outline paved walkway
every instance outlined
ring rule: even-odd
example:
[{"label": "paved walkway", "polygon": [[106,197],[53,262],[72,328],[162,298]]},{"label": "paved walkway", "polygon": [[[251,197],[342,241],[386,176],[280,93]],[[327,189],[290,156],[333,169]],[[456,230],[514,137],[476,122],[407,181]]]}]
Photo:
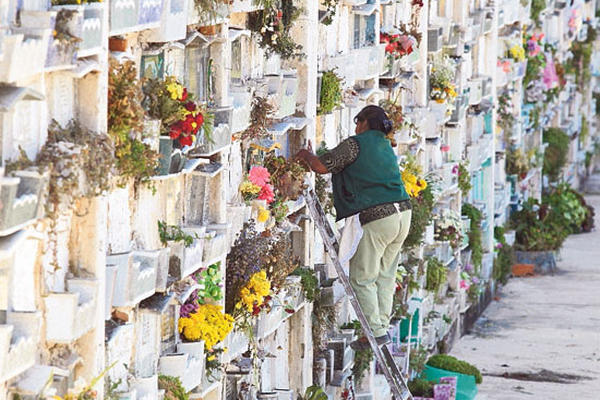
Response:
[{"label": "paved walkway", "polygon": [[596,209],[596,232],[571,236],[564,245],[559,263],[559,272],[554,276],[541,276],[526,278],[512,278],[500,292],[498,301],[493,301],[477,323],[472,333],[463,337],[452,350],[451,354],[473,363],[483,371],[483,382],[479,387],[478,400],[572,400],[600,400],[600,196],[594,195],[585,197]]}]

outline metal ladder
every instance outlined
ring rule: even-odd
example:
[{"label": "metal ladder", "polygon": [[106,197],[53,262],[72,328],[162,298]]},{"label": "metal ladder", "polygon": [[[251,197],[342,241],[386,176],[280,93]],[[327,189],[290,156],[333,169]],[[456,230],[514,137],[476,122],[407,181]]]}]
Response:
[{"label": "metal ladder", "polygon": [[325,248],[336,269],[339,278],[360,323],[363,331],[370,344],[375,357],[382,369],[385,377],[389,384],[391,389],[392,395],[395,400],[412,400],[413,398],[401,373],[396,365],[387,345],[379,347],[362,309],[350,284],[349,278],[344,271],[338,255],[339,245],[334,230],[326,216],[312,186],[308,184],[308,188],[305,191],[305,198],[307,206],[315,224],[321,234]]}]

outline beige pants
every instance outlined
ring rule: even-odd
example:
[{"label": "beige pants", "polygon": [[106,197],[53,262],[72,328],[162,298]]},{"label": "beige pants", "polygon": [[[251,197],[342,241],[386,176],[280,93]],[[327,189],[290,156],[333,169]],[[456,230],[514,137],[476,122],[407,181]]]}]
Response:
[{"label": "beige pants", "polygon": [[396,286],[396,274],[402,245],[408,234],[411,218],[411,210],[406,210],[363,225],[363,235],[360,241],[356,252],[350,261],[350,282],[375,337],[385,336],[389,328],[389,323],[393,305],[393,298]]}]

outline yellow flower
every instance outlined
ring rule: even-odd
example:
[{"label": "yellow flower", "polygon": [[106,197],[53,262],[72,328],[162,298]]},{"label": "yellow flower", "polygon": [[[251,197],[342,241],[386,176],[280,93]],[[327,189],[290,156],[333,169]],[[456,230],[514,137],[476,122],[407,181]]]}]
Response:
[{"label": "yellow flower", "polygon": [[418,178],[413,174],[405,170],[402,173],[402,177],[405,188],[410,197],[417,197],[420,193],[423,190],[428,186],[425,180]]},{"label": "yellow flower", "polygon": [[269,219],[270,215],[270,212],[264,208],[265,207],[260,206],[258,211],[258,215],[257,219],[259,223],[261,223],[265,222]]},{"label": "yellow flower", "polygon": [[216,356],[214,355],[209,356],[207,357],[207,361],[212,361],[216,359]]},{"label": "yellow flower", "polygon": [[[253,312],[254,305],[260,305],[264,303],[264,298],[270,294],[271,288],[271,284],[266,275],[266,271],[262,270],[252,275],[252,276],[247,284],[240,291],[239,295],[240,297],[239,308],[243,307],[249,312]],[[237,304],[235,308],[238,308]]]},{"label": "yellow flower", "polygon": [[194,313],[190,314],[190,316],[179,319],[178,329],[185,339],[192,341],[199,341],[203,340],[205,343],[205,348],[209,350],[218,343],[224,340],[233,328],[233,318],[228,314],[222,313],[220,305],[203,304],[199,306],[198,310]]},{"label": "yellow flower", "polygon": [[167,84],[166,83],[166,88],[170,95],[171,99],[176,100],[181,99],[183,95],[183,86],[173,77],[167,77],[165,80]]},{"label": "yellow flower", "polygon": [[239,189],[242,194],[243,195],[256,196],[260,193],[261,189],[261,187],[252,183],[252,182],[246,180],[246,181],[242,182]]}]

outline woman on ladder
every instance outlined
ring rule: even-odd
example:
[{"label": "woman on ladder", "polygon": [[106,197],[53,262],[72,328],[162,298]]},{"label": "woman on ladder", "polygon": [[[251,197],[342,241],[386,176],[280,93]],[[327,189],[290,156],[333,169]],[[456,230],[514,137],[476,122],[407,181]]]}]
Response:
[{"label": "woman on ladder", "polygon": [[[320,156],[314,155],[310,147],[299,151],[296,157],[305,161],[314,172],[321,174],[331,173],[337,221],[358,215],[363,232],[357,249],[350,261],[350,282],[379,346],[390,343],[388,332],[396,284],[396,272],[402,246],[409,230],[411,218],[411,205],[400,174],[396,155],[392,148],[393,140],[393,124],[381,107],[371,105],[362,109],[354,118],[356,135],[345,140],[333,149]],[[350,344],[354,350],[362,350],[370,347],[367,339],[363,336]]]}]

